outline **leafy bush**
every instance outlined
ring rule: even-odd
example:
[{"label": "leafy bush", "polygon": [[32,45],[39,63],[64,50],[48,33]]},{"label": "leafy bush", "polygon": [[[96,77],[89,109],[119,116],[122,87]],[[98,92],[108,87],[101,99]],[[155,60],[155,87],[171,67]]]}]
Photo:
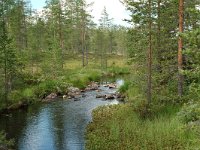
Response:
[{"label": "leafy bush", "polygon": [[42,98],[46,95],[50,93],[55,91],[55,87],[56,83],[54,80],[47,80],[41,83],[37,86],[35,88],[35,94],[38,96],[36,97]]},{"label": "leafy bush", "polygon": [[23,98],[22,91],[20,90],[13,90],[15,91],[11,91],[9,94],[8,98],[10,103],[13,104],[11,103],[16,103],[22,100],[23,100]]},{"label": "leafy bush", "polygon": [[28,88],[21,90],[17,90],[11,91],[11,92],[8,97],[10,105],[11,104],[16,104],[16,103],[25,101],[29,103],[30,102],[31,102],[36,99],[36,94],[35,96],[34,89],[32,88]]},{"label": "leafy bush", "polygon": [[197,102],[200,98],[200,84],[198,83],[192,83],[189,87],[189,94],[190,96],[193,100],[197,100]]},{"label": "leafy bush", "polygon": [[53,92],[58,93],[64,94],[67,89],[70,85],[70,84],[62,80],[47,80],[45,81],[44,81],[37,86],[35,86],[35,94],[36,94],[38,98],[42,98]]},{"label": "leafy bush", "polygon": [[190,102],[186,104],[185,104],[182,109],[178,114],[179,117],[182,122],[186,123],[193,122],[199,120],[200,120],[200,103],[198,102]]},{"label": "leafy bush", "polygon": [[6,137],[6,133],[2,131],[0,133],[0,149],[8,149],[14,145],[14,140],[7,140]]},{"label": "leafy bush", "polygon": [[23,90],[22,93],[23,100],[25,100],[29,101],[29,102],[34,100],[36,97],[35,92],[34,94],[34,89],[32,88],[27,88]]}]

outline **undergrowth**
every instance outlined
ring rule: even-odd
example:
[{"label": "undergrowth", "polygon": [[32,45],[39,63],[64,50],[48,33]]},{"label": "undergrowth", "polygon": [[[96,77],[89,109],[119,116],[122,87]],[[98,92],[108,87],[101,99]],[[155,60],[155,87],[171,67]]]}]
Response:
[{"label": "undergrowth", "polygon": [[[94,111],[93,116],[93,122],[88,126],[87,131],[87,141],[86,148],[89,150],[110,150],[112,149],[134,150],[193,150],[199,147],[195,147],[199,141],[197,141],[196,135],[191,131],[185,130],[184,125],[179,121],[175,115],[168,114],[169,110],[165,110],[166,115],[159,115],[152,119],[141,119],[134,110],[132,106],[128,104],[123,105],[106,107],[101,107]],[[165,108],[170,110],[173,108]]]}]

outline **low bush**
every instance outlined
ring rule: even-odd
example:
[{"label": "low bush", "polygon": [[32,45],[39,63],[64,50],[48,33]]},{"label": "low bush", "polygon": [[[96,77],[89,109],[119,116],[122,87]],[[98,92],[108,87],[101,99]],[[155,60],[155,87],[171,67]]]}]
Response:
[{"label": "low bush", "polygon": [[0,133],[0,149],[4,150],[2,149],[8,149],[12,147],[13,145],[14,147],[14,140],[10,139],[12,140],[7,140],[6,137],[6,133],[2,131]]},{"label": "low bush", "polygon": [[36,97],[35,92],[34,94],[34,89],[32,88],[27,88],[22,91],[22,96],[24,100],[29,101],[29,102],[34,100]]},{"label": "low bush", "polygon": [[22,91],[20,90],[14,90],[10,92],[8,96],[9,102],[8,100],[9,104],[19,103],[18,102],[22,100],[23,100],[23,98]]},{"label": "low bush", "polygon": [[198,102],[190,102],[186,104],[184,104],[184,105],[180,112],[178,114],[179,119],[184,123],[187,123],[196,121],[200,120],[200,103]]}]

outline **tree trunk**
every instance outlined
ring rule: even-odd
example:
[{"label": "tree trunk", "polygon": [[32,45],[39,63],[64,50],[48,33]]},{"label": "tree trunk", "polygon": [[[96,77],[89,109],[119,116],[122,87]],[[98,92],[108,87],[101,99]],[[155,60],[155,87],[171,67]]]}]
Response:
[{"label": "tree trunk", "polygon": [[161,73],[162,71],[162,63],[161,61],[162,57],[161,59],[162,54],[161,45],[161,19],[160,21],[161,18],[160,13],[161,7],[160,9],[161,0],[158,0],[157,4],[158,6],[157,7],[158,19],[157,34],[157,45],[158,51],[157,49],[158,57],[158,72]]},{"label": "tree trunk", "polygon": [[82,29],[82,34],[81,32],[82,36],[81,34],[82,38],[82,42],[81,44],[82,52],[82,66],[85,67],[85,29],[83,28],[85,28],[83,24]]},{"label": "tree trunk", "polygon": [[152,30],[151,32],[152,28],[152,24],[151,13],[152,9],[151,11],[151,0],[147,1],[150,3],[148,4],[149,10],[149,41],[148,56],[148,77],[147,82],[148,80],[147,87],[147,101],[149,105],[151,103],[152,95]]},{"label": "tree trunk", "polygon": [[87,44],[85,44],[86,56],[86,65],[88,65],[88,54],[89,56],[88,52],[89,53],[88,49]]},{"label": "tree trunk", "polygon": [[[182,76],[181,71],[183,68],[183,60],[182,53],[183,45],[183,41],[181,35],[179,35],[178,44],[178,95],[181,96],[183,95],[183,74]],[[184,18],[183,20],[184,14],[184,0],[179,0],[179,33],[183,33],[183,28],[184,22],[183,23]]]},{"label": "tree trunk", "polygon": [[[9,93],[8,84],[8,70],[7,66],[8,67],[7,63],[8,63],[7,59],[8,59],[6,44],[8,42],[3,42],[2,44],[2,48],[4,52],[4,91],[5,89],[4,98],[4,99],[7,104],[8,96],[8,91]],[[4,11],[5,7],[4,4],[5,6],[5,1],[3,0],[2,3],[3,7],[2,5],[2,31],[3,35],[2,36],[4,40],[7,40],[6,29],[5,16]]]},{"label": "tree trunk", "polygon": [[59,15],[58,20],[59,18],[59,38],[61,53],[61,57],[62,61],[61,59],[62,65],[61,64],[63,70],[64,66],[64,56],[62,55],[64,55],[63,51],[64,47],[63,49],[64,46],[63,41],[62,26],[62,15],[61,17],[62,13],[61,3],[59,0],[59,9],[58,7],[59,11],[58,17]]}]

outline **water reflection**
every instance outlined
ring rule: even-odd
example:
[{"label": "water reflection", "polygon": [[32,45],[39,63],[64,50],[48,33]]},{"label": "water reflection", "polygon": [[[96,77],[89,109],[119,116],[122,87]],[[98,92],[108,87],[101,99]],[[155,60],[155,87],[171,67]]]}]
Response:
[{"label": "water reflection", "polygon": [[[92,119],[91,113],[93,109],[99,106],[103,105],[118,104],[118,100],[108,101],[104,101],[96,98],[96,91],[91,91],[86,93],[86,97],[81,99],[80,101],[68,100],[65,101],[61,100],[52,103],[29,107],[26,111],[17,111],[12,113],[11,117],[7,116],[1,116],[0,120],[1,122],[0,126],[0,130],[5,130],[10,138],[16,138],[17,148],[15,149],[24,150],[84,150],[85,141],[84,140],[85,129],[87,125]],[[115,90],[103,87],[100,88],[104,91],[102,94],[115,92]]]}]

